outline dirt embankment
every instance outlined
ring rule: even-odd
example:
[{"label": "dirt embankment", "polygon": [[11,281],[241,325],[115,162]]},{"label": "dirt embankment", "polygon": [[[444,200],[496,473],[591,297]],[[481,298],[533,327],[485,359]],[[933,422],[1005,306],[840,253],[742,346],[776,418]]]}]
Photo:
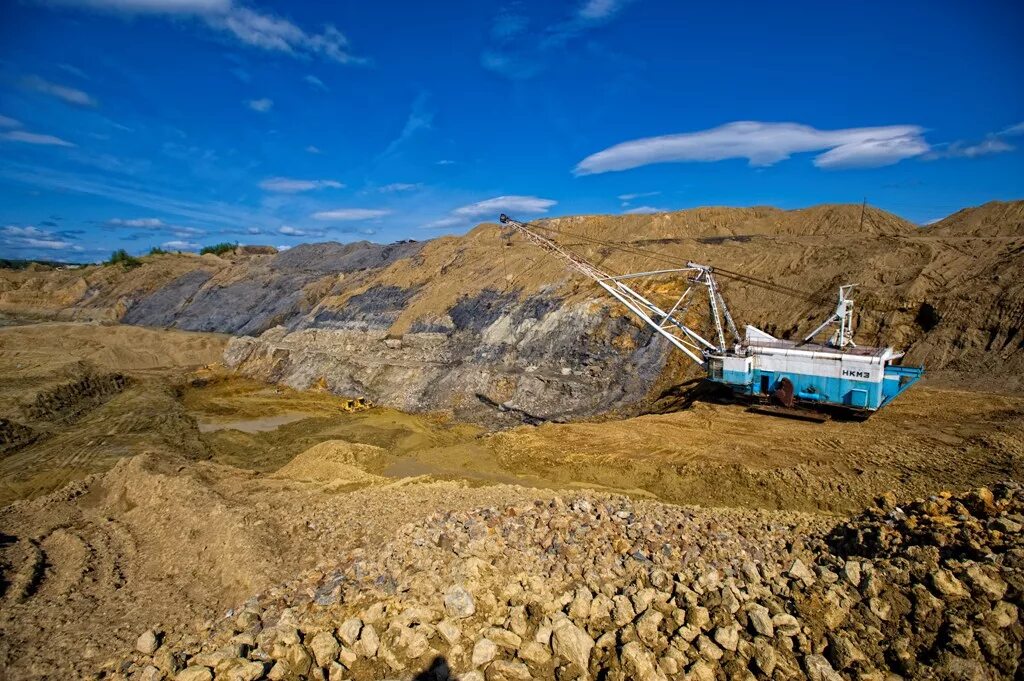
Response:
[{"label": "dirt embankment", "polygon": [[[226,257],[158,256],[129,272],[118,267],[90,267],[83,270],[0,274],[0,311],[119,319],[134,324],[245,334],[228,351],[229,364],[254,377],[303,389],[322,381],[335,393],[361,396],[411,412],[451,408],[464,417],[492,423],[542,419],[574,419],[612,412],[635,413],[649,408],[662,393],[696,372],[693,367],[612,304],[591,282],[569,273],[560,261],[517,239],[506,241],[495,225],[482,225],[462,237],[381,246],[365,243],[308,245],[277,254],[237,254]],[[808,332],[831,311],[839,284],[857,282],[857,340],[862,344],[890,344],[909,351],[907,362],[926,364],[930,378],[948,386],[1013,392],[1024,386],[1024,234],[1020,227],[1023,202],[969,208],[925,230],[878,209],[839,205],[786,211],[770,208],[707,208],[644,216],[582,216],[538,221],[555,239],[609,272],[639,271],[697,261],[801,291],[796,297],[722,277],[723,290],[737,319],[787,338]],[[643,289],[664,302],[679,283],[667,280]]]},{"label": "dirt embankment", "polygon": [[[41,437],[17,445],[0,459],[4,499],[22,499],[0,509],[0,665],[11,680],[41,677],[151,680],[252,674],[286,678],[411,678],[439,655],[463,678],[547,678],[586,673],[614,678],[732,677],[743,668],[767,677],[763,663],[791,676],[831,669],[847,679],[891,668],[910,675],[967,668],[1009,679],[1019,651],[1019,605],[1018,491],[997,486],[1001,511],[966,524],[958,505],[927,506],[927,496],[948,487],[961,491],[1022,475],[1024,401],[1011,396],[919,388],[865,423],[807,424],[748,414],[739,406],[698,403],[684,412],[601,423],[552,424],[493,433],[438,415],[405,414],[382,406],[350,413],[345,400],[326,391],[297,391],[191,365],[220,353],[224,337],[123,327],[66,324],[0,329],[0,405]],[[100,374],[120,367],[131,382],[104,400],[77,402],[73,419],[54,411],[28,421],[20,408],[54,386],[81,385],[83,365]],[[923,500],[903,517],[892,504],[836,533],[839,518],[821,511],[854,511],[890,487]],[[1007,558],[922,553],[921,570],[899,563],[900,541],[910,546],[962,546]],[[473,599],[476,615],[454,616],[442,597],[459,586]],[[909,602],[923,609],[927,631],[904,635]],[[864,573],[859,587],[846,576],[850,560]],[[730,508],[679,509],[664,501]],[[941,567],[957,581],[927,581]],[[851,545],[871,547],[871,555],[850,556]],[[768,622],[791,634],[765,635]],[[797,558],[811,573],[791,573]],[[904,638],[910,648],[879,645]]]}]

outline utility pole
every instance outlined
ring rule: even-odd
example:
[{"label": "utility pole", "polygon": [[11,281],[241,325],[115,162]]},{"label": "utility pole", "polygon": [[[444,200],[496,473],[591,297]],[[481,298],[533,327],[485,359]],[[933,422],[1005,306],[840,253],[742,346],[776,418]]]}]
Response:
[{"label": "utility pole", "polygon": [[862,205],[862,209],[860,215],[860,222],[858,232],[862,231],[864,222],[866,203],[866,197],[863,198]]}]

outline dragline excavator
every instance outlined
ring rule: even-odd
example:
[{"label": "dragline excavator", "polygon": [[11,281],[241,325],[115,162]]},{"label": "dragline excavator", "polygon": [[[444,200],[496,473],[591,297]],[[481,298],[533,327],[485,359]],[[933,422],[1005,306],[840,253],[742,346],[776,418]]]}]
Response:
[{"label": "dragline excavator", "polygon": [[[925,368],[899,365],[903,354],[890,347],[865,347],[854,344],[852,329],[854,300],[849,297],[854,285],[840,286],[838,303],[833,313],[802,341],[782,340],[748,324],[742,338],[716,280],[716,269],[708,265],[691,262],[682,267],[614,275],[604,271],[540,232],[557,231],[543,226],[524,223],[502,214],[499,221],[509,230],[564,261],[571,268],[593,280],[643,322],[704,369],[708,381],[728,386],[736,395],[754,400],[769,401],[788,409],[796,406],[837,407],[866,416],[889,403],[921,378]],[[637,291],[631,284],[635,280],[672,276],[683,276],[684,285],[677,300],[666,310]],[[706,338],[686,322],[691,305],[701,297],[706,297],[712,338]],[[717,270],[736,281],[796,294],[795,290],[740,273]],[[826,341],[819,343],[814,340],[829,330],[833,331]],[[636,249],[621,249],[634,254],[644,254]]]}]

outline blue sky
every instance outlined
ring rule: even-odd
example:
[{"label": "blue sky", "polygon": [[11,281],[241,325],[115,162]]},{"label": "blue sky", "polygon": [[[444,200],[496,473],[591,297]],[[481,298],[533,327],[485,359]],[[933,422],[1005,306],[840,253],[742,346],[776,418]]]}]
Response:
[{"label": "blue sky", "polygon": [[522,218],[567,214],[644,212],[712,205],[801,207],[818,203],[867,201],[921,223],[993,199],[1024,199],[1024,10],[1020,2],[704,3],[610,0],[555,2],[243,2],[236,0],[14,0],[0,8],[0,256],[94,260],[121,246],[136,254],[158,245],[186,250],[225,240],[286,246],[308,241],[421,239],[463,231],[504,211]]}]

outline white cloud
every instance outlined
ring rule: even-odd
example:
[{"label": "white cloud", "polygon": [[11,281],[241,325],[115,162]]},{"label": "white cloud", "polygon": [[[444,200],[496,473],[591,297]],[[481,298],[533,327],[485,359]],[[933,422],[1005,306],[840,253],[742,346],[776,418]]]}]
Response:
[{"label": "white cloud", "polygon": [[631,0],[587,0],[580,8],[577,14],[581,19],[594,21],[607,19],[611,17],[623,8]]},{"label": "white cloud", "polygon": [[288,20],[269,12],[262,12],[236,3],[232,0],[52,0],[57,4],[132,14],[146,14],[196,18],[210,28],[230,35],[245,45],[300,57],[318,56],[325,59],[345,64],[361,64],[367,61],[352,54],[347,37],[333,25],[326,24],[319,33],[311,33]]},{"label": "white cloud", "polygon": [[97,107],[97,102],[88,94],[81,90],[53,83],[34,75],[25,78],[23,82],[25,86],[35,91],[55,97],[67,102],[78,106],[93,107]]},{"label": "white cloud", "polygon": [[650,191],[648,192],[632,193],[622,194],[617,197],[620,201],[629,202],[638,198],[642,198],[656,196],[662,193],[659,191]]},{"label": "white cloud", "polygon": [[466,224],[486,216],[496,219],[500,213],[504,212],[518,214],[531,214],[546,213],[548,209],[556,204],[555,200],[541,198],[534,196],[509,195],[496,197],[480,201],[453,209],[448,216],[433,221],[422,226],[427,229],[434,229],[447,228]]},{"label": "white cloud", "polygon": [[171,240],[161,244],[161,248],[172,250],[179,250],[192,251],[200,249],[198,243],[181,240]]},{"label": "white cloud", "polygon": [[324,92],[328,92],[330,90],[323,81],[317,77],[313,75],[307,75],[302,79],[314,89]]},{"label": "white cloud", "polygon": [[267,112],[273,107],[273,100],[266,98],[260,98],[262,99],[249,100],[245,103],[253,110],[259,112]]},{"label": "white cloud", "polygon": [[428,130],[432,128],[434,113],[426,109],[427,96],[422,93],[414,100],[411,110],[399,135],[389,143],[382,156],[386,156],[393,153],[417,133],[422,130]]},{"label": "white cloud", "polygon": [[316,212],[311,216],[318,220],[349,221],[366,220],[378,218],[388,215],[391,211],[383,209],[348,208]]},{"label": "white cloud", "polygon": [[0,139],[36,145],[70,147],[75,147],[76,145],[64,139],[51,135],[34,133],[21,130],[13,130],[4,133],[0,133]]},{"label": "white cloud", "polygon": [[21,123],[17,120],[6,116],[0,115],[0,127],[5,127],[12,128],[21,127]]},{"label": "white cloud", "polygon": [[10,250],[82,250],[70,241],[55,233],[32,226],[26,226],[8,225],[0,229],[0,246]]},{"label": "white cloud", "polygon": [[659,208],[648,206],[640,206],[624,211],[624,214],[652,214],[665,212],[664,210]]},{"label": "white cloud", "polygon": [[507,8],[500,10],[491,26],[489,46],[481,55],[480,62],[485,69],[510,79],[528,79],[541,72],[550,58],[565,51],[570,43],[595,28],[611,21],[632,0],[583,0],[572,13],[553,23],[531,27],[529,18]]},{"label": "white cloud", "polygon": [[512,195],[495,197],[457,208],[452,211],[452,215],[466,217],[477,217],[492,214],[503,212],[532,213],[545,213],[551,207],[555,205],[558,201],[531,196],[524,196]]},{"label": "white cloud", "polygon": [[436,162],[436,165],[443,166],[451,165],[455,164],[455,161],[447,159],[441,159]]},{"label": "white cloud", "polygon": [[411,191],[422,187],[422,183],[392,183],[379,187],[378,191],[382,193],[393,193]]},{"label": "white cloud", "polygon": [[285,235],[292,236],[305,236],[306,232],[302,230],[286,225],[284,225],[279,228],[278,232]]},{"label": "white cloud", "polygon": [[1004,136],[1009,136],[1024,135],[1024,122],[1021,122],[1014,125],[1008,127],[1000,131],[999,135]]},{"label": "white cloud", "polygon": [[928,152],[930,147],[920,135],[895,136],[888,139],[864,139],[838,146],[816,157],[813,162],[817,168],[863,168],[880,167],[894,164],[904,159],[922,155]]},{"label": "white cloud", "polygon": [[133,218],[129,219],[119,218],[114,218],[107,221],[109,225],[117,227],[139,228],[150,229],[158,229],[166,226],[164,222],[158,218]]},{"label": "white cloud", "polygon": [[972,158],[1013,151],[1015,147],[996,136],[991,136],[979,142],[970,145],[963,142],[955,142],[948,145],[944,148],[933,151],[926,156],[926,160],[935,160],[945,158]]},{"label": "white cloud", "polygon": [[726,124],[709,130],[639,139],[618,144],[587,157],[576,166],[574,174],[584,175],[629,169],[656,163],[679,162],[705,162],[746,157],[751,166],[768,166],[788,158],[795,153],[826,151],[815,159],[815,166],[831,168],[876,166],[893,164],[903,159],[926,153],[930,148],[923,138],[923,130],[920,126],[908,125],[822,130],[796,123],[771,123],[745,121]]},{"label": "white cloud", "polygon": [[315,154],[319,154],[323,153],[321,149],[313,145],[309,145],[304,149],[308,153]]},{"label": "white cloud", "polygon": [[325,188],[332,188],[337,189],[344,188],[345,185],[334,180],[306,180],[282,177],[274,177],[263,180],[258,185],[266,191],[282,193],[296,193]]}]

